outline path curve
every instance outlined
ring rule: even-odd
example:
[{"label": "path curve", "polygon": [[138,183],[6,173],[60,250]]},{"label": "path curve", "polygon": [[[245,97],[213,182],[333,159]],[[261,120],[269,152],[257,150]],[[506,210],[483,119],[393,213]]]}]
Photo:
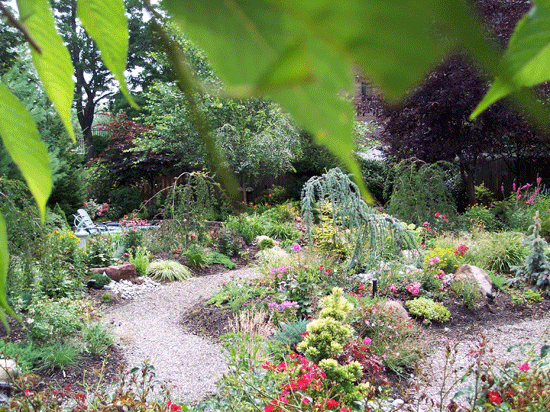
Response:
[{"label": "path curve", "polygon": [[138,366],[146,359],[155,367],[156,378],[161,381],[170,380],[174,387],[171,392],[174,399],[186,403],[194,403],[215,392],[215,383],[228,369],[221,352],[221,346],[205,338],[186,332],[179,324],[183,312],[202,300],[210,298],[223,282],[244,278],[249,279],[261,276],[259,272],[249,268],[245,268],[220,274],[191,278],[185,281],[165,284],[123,305],[106,310],[105,319],[113,319],[116,326],[115,330],[116,344],[120,348],[129,369]]}]

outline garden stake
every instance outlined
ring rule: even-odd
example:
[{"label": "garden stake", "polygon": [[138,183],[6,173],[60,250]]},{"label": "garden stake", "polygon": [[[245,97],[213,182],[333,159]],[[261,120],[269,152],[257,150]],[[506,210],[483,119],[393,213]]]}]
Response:
[{"label": "garden stake", "polygon": [[373,279],[372,286],[372,298],[374,298],[377,293],[377,279]]}]

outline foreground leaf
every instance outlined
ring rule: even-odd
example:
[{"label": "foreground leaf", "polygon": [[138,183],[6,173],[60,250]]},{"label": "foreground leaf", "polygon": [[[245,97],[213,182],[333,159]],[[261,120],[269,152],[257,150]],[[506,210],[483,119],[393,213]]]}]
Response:
[{"label": "foreground leaf", "polygon": [[7,285],[7,275],[9,264],[8,243],[6,225],[3,217],[0,213],[0,319],[9,333],[9,328],[6,317],[6,313],[15,318],[19,318],[9,306],[6,295]]},{"label": "foreground leaf", "polygon": [[546,1],[533,0],[534,4],[530,12],[523,16],[516,28],[501,62],[498,76],[487,93],[471,115],[473,119],[498,100],[525,87],[531,87],[540,83],[550,80],[550,3]]},{"label": "foreground leaf", "polygon": [[11,92],[8,88],[0,83],[0,136],[5,147],[25,179],[30,190],[38,205],[42,219],[44,219],[46,204],[51,192],[51,176],[49,159],[46,147],[40,139],[40,135],[30,114],[26,111],[24,106]]},{"label": "foreground leaf", "polygon": [[[344,161],[349,170],[356,176],[358,184],[362,184],[360,169],[352,154],[354,143],[352,138],[353,108],[352,103],[343,101],[342,92],[350,93],[353,89],[352,72],[352,61],[346,56],[310,34],[310,29],[292,15],[287,15],[278,3],[274,4],[268,1],[246,1],[226,0],[222,2],[212,0],[181,2],[174,0],[167,0],[165,4],[177,23],[187,35],[196,40],[206,51],[214,66],[227,85],[229,90],[238,90],[239,97],[251,97],[241,95],[243,90],[258,94],[266,94],[289,111],[297,123],[312,133],[317,142],[326,146]],[[362,192],[368,194],[363,184]]]},{"label": "foreground leaf", "polygon": [[124,74],[129,44],[128,24],[128,20],[125,14],[125,8],[123,0],[78,0],[77,16],[81,21],[87,32],[97,45],[101,52],[101,57],[107,67],[113,74],[115,78],[119,83],[121,91],[133,108],[140,109],[129,92]]},{"label": "foreground leaf", "polygon": [[70,115],[74,92],[74,82],[72,77],[74,72],[70,56],[61,37],[57,32],[49,0],[38,0],[28,1],[18,0],[18,6],[24,23],[32,37],[40,48],[40,53],[33,49],[31,51],[34,65],[38,73],[49,98],[52,102],[71,138],[74,143],[75,137]]}]

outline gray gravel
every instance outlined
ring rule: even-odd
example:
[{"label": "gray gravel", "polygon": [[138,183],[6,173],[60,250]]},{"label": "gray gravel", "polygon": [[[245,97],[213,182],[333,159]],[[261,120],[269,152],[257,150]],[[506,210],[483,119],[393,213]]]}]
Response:
[{"label": "gray gravel", "polygon": [[[473,335],[466,335],[459,342],[455,342],[457,350],[456,359],[453,365],[447,367],[448,376],[442,392],[444,374],[447,359],[445,337],[434,340],[430,343],[430,352],[421,364],[422,373],[415,381],[424,389],[419,393],[423,392],[436,401],[440,403],[443,393],[443,404],[447,405],[455,393],[461,389],[465,389],[473,385],[474,379],[470,377],[466,382],[451,386],[468,371],[472,369],[474,359],[471,353],[471,348],[475,349],[477,343],[482,341],[482,334],[487,339],[488,359],[493,359],[495,365],[501,365],[507,362],[513,362],[516,366],[529,360],[529,355],[523,355],[518,347],[528,343],[533,344],[532,348],[535,354],[540,354],[540,348],[550,337],[549,331],[550,325],[550,313],[540,319],[526,320],[518,323],[507,325],[486,325]],[[508,348],[513,345],[518,345],[513,351],[508,352]],[[456,399],[459,404],[465,400],[462,396]],[[431,410],[424,402],[422,410]]]},{"label": "gray gravel", "polygon": [[174,387],[172,394],[174,398],[185,403],[194,403],[215,392],[215,383],[228,369],[221,352],[221,346],[201,337],[186,333],[179,324],[182,313],[200,301],[211,297],[222,283],[230,280],[259,277],[259,273],[252,269],[242,269],[216,275],[192,278],[186,281],[169,283],[142,294],[139,298],[127,302],[108,311],[105,315],[105,319],[114,319],[116,342],[123,354],[128,367],[133,368],[148,359],[155,368],[156,378],[162,381],[169,380]]},{"label": "gray gravel", "polygon": [[[260,277],[259,273],[252,269],[241,269],[217,275],[207,276],[162,285],[144,293],[123,305],[114,308],[105,314],[106,319],[113,319],[116,326],[117,344],[123,352],[128,367],[138,366],[145,360],[149,360],[156,370],[156,376],[160,381],[169,380],[174,387],[172,393],[175,399],[185,403],[194,403],[215,392],[215,383],[228,369],[221,352],[221,346],[201,337],[186,333],[179,324],[181,314],[200,301],[211,297],[223,282],[236,279]],[[451,388],[452,384],[469,369],[473,360],[469,353],[473,345],[480,340],[481,334],[485,335],[497,363],[509,361],[520,363],[526,360],[518,349],[508,353],[509,345],[520,345],[530,342],[536,345],[535,350],[539,350],[542,343],[541,337],[550,326],[550,314],[541,319],[529,320],[510,325],[488,325],[480,328],[473,334],[463,336],[457,346],[458,352],[444,391],[444,404],[448,403],[455,392],[472,384],[471,380]],[[430,350],[420,366],[421,374],[413,380],[421,387],[421,391],[410,395],[414,397],[423,392],[439,403],[446,360],[445,341],[440,335],[429,343]],[[432,410],[424,401],[418,411]]]}]

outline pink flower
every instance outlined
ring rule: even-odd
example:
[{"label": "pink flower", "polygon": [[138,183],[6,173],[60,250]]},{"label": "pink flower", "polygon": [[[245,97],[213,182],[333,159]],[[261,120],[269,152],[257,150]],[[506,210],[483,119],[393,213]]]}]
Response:
[{"label": "pink flower", "polygon": [[397,288],[395,284],[392,284],[390,287],[390,291],[393,293],[395,293],[397,290]]},{"label": "pink flower", "polygon": [[30,396],[34,393],[33,392],[27,389],[24,390],[25,396]]},{"label": "pink flower", "polygon": [[538,186],[541,182],[542,178],[538,177],[537,176],[536,182]]},{"label": "pink flower", "polygon": [[440,215],[440,214],[438,211],[436,214],[435,212],[435,217],[439,217]]},{"label": "pink flower", "polygon": [[513,191],[517,190],[516,189],[516,186],[515,181],[512,186]]},{"label": "pink flower", "polygon": [[505,186],[501,185],[501,192],[504,193],[504,187]]},{"label": "pink flower", "polygon": [[296,242],[293,246],[293,250],[296,251],[296,252],[301,250],[301,246],[297,243]]},{"label": "pink flower", "polygon": [[364,339],[364,343],[365,345],[369,345],[373,342],[372,341],[369,337],[365,337]]},{"label": "pink flower", "polygon": [[449,220],[445,218],[444,221],[444,222],[448,223],[449,221]]},{"label": "pink flower", "polygon": [[530,368],[529,364],[527,363],[529,362],[526,362],[523,364],[518,365],[518,368],[523,371],[528,371]]},{"label": "pink flower", "polygon": [[85,202],[83,204],[85,207],[89,205],[87,204],[89,203]]}]

